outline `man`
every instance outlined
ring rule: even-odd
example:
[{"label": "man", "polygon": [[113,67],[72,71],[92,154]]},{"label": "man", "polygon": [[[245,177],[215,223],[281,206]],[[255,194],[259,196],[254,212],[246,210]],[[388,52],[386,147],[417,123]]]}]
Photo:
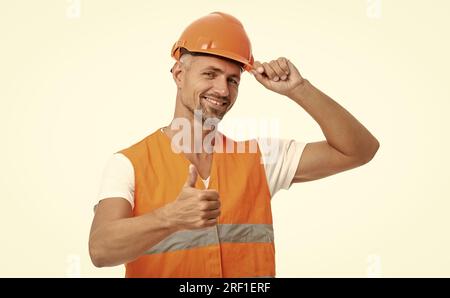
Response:
[{"label": "man", "polygon": [[[139,142],[115,154],[106,168],[89,240],[89,248],[92,261],[98,267],[126,264],[126,277],[254,277],[275,276],[275,259],[270,198],[281,188],[287,189],[293,183],[315,180],[363,165],[372,159],[379,147],[377,139],[346,110],[303,78],[292,62],[284,57],[264,63],[253,60],[250,42],[241,23],[235,18],[227,14],[216,12],[199,19],[188,26],[172,49],[172,56],[177,60],[171,71],[177,90],[175,113],[171,124],[156,131]],[[326,138],[323,142],[306,143],[278,140],[281,149],[274,162],[261,164],[262,155],[259,144],[252,152],[221,149],[243,145],[251,148],[251,141],[235,142],[217,131],[217,124],[231,108],[236,100],[242,70],[250,72],[265,88],[291,99],[308,112],[320,126]],[[199,124],[201,129],[199,134],[195,131]]]}]

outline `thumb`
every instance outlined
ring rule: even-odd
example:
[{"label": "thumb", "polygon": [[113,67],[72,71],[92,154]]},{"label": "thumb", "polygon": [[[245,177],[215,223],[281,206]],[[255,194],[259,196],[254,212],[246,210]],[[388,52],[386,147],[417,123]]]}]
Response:
[{"label": "thumb", "polygon": [[195,187],[195,185],[197,178],[197,171],[195,166],[191,164],[189,166],[189,170],[187,179],[184,185],[186,187]]},{"label": "thumb", "polygon": [[267,87],[270,83],[270,79],[269,79],[262,74],[264,73],[259,72],[258,69],[260,67],[255,67],[250,71],[254,76],[256,80],[264,86]]}]

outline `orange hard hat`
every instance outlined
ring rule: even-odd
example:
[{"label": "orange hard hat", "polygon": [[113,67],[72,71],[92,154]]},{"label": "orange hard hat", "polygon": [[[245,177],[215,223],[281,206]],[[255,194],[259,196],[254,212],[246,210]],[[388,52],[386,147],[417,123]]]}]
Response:
[{"label": "orange hard hat", "polygon": [[176,43],[172,47],[171,55],[178,61],[181,55],[181,49],[184,48],[191,52],[203,53],[210,54],[230,59],[242,63],[245,70],[250,71],[253,67],[254,59],[252,53],[251,44],[242,24],[238,19],[228,14],[220,12],[214,12],[197,20],[192,23],[185,29]]}]

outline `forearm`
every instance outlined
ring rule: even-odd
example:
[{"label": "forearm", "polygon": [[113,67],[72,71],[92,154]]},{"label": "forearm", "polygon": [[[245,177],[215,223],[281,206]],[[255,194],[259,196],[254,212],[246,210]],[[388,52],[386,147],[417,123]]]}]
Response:
[{"label": "forearm", "polygon": [[176,228],[172,226],[166,219],[164,213],[164,206],[152,212],[137,217],[125,218],[106,223],[94,230],[91,234],[89,245],[91,258],[95,266],[100,267],[113,266],[129,262],[144,254],[149,249],[171,234],[175,232]]},{"label": "forearm", "polygon": [[303,84],[295,89],[289,97],[303,108],[318,123],[322,130],[329,145],[333,147],[345,155],[363,159],[368,159],[372,158],[379,146],[378,142],[374,136],[354,117],[350,113],[331,98],[312,85],[308,80],[304,80]]}]

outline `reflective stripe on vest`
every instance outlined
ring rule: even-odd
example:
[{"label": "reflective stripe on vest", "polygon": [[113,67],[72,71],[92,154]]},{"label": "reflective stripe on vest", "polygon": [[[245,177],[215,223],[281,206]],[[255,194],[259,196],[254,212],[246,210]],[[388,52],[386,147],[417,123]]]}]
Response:
[{"label": "reflective stripe on vest", "polygon": [[146,254],[152,254],[194,248],[228,242],[233,243],[269,243],[274,241],[273,230],[273,226],[266,224],[219,224],[219,225],[205,229],[191,230],[185,230],[177,232],[166,238],[146,252]]},{"label": "reflective stripe on vest", "polygon": [[[126,264],[126,277],[133,277],[252,277],[275,276],[275,249],[273,232],[270,193],[263,164],[261,164],[261,154],[257,146],[257,152],[214,152],[211,160],[210,180],[208,188],[220,192],[221,210],[217,226],[199,230],[189,230],[179,231],[167,237],[136,259]],[[135,175],[135,184],[133,217],[140,216],[154,211],[176,200],[186,180],[190,162],[183,153],[174,153],[171,147],[171,140],[159,129],[137,143],[121,151],[132,163]],[[224,148],[238,148],[242,143],[236,142],[222,135]],[[196,179],[195,188],[205,189],[201,179]],[[244,148],[250,148],[247,140]]]}]

